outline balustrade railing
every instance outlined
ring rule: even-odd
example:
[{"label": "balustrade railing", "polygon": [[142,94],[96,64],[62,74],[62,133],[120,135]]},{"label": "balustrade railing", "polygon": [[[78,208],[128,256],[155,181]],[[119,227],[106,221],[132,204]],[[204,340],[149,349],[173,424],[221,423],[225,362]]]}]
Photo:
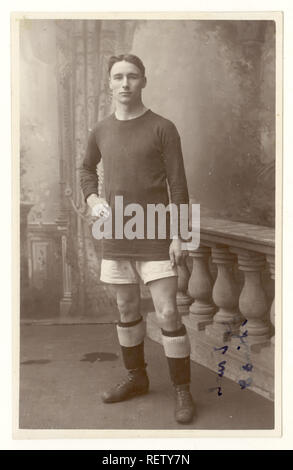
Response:
[{"label": "balustrade railing", "polygon": [[[193,262],[192,271],[189,279],[188,292],[192,299],[189,310],[190,324],[198,330],[205,329],[208,334],[215,334],[225,338],[225,332],[233,333],[247,331],[247,340],[250,345],[267,342],[273,330],[274,320],[274,300],[269,310],[268,300],[262,281],[262,272],[268,267],[274,280],[274,254],[275,248],[274,229],[207,217],[201,219],[201,243],[197,250],[188,253]],[[244,274],[244,283],[241,290],[235,278],[234,271],[235,267]],[[215,282],[209,269],[209,259],[217,266],[217,274]],[[179,285],[180,283],[181,270],[179,271]],[[242,327],[243,320],[248,320]]]},{"label": "balustrade railing", "polygon": [[[178,309],[190,334],[193,360],[214,369],[215,363],[212,358],[214,349],[227,344],[232,364],[226,375],[238,381],[239,371],[244,359],[244,349],[239,346],[239,337],[243,338],[254,362],[254,380],[251,388],[267,397],[272,398],[274,394],[274,381],[273,376],[275,308],[273,281],[275,277],[275,230],[271,228],[206,217],[201,217],[200,245],[196,250],[188,252],[189,260],[178,269],[179,285],[177,299]],[[158,336],[151,332],[155,321],[149,316],[149,335],[157,340]]]}]

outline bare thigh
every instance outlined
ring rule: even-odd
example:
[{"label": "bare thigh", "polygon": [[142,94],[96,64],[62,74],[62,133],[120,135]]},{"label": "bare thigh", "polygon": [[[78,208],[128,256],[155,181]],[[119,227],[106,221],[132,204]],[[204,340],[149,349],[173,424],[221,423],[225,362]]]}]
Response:
[{"label": "bare thigh", "polygon": [[141,317],[140,310],[140,290],[138,284],[112,284],[110,289],[114,291],[116,298],[116,300],[121,322],[131,322],[136,320]]},{"label": "bare thigh", "polygon": [[173,277],[164,278],[152,281],[147,284],[150,290],[156,313],[159,324],[161,328],[167,331],[174,331],[178,329],[182,325],[180,316],[178,313],[176,300],[177,288],[178,284],[176,275]]}]

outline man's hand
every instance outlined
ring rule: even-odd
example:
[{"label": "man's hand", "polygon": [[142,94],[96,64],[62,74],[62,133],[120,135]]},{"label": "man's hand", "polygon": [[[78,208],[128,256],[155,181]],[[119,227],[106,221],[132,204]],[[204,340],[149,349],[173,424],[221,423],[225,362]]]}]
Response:
[{"label": "man's hand", "polygon": [[102,217],[107,218],[110,214],[110,208],[106,200],[103,198],[98,197],[96,194],[91,194],[87,199],[87,203],[91,209],[92,216],[97,217]]},{"label": "man's hand", "polygon": [[172,267],[173,267],[176,265],[181,265],[184,256],[183,254],[181,246],[181,241],[178,239],[173,239],[170,245],[169,250],[170,259]]}]

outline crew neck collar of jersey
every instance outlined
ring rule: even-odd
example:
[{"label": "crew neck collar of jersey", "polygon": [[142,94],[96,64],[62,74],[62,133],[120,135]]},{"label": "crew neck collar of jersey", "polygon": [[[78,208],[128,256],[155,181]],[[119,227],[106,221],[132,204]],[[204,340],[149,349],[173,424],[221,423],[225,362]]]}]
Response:
[{"label": "crew neck collar of jersey", "polygon": [[113,113],[114,119],[119,122],[130,122],[141,118],[147,114],[150,110],[149,108],[140,115],[133,118],[127,119],[121,119],[117,118],[116,113],[116,112]]}]

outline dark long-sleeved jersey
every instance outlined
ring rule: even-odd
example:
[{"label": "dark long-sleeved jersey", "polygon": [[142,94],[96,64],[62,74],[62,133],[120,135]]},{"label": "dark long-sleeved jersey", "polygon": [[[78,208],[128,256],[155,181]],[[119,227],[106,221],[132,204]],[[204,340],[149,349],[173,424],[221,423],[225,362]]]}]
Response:
[{"label": "dark long-sleeved jersey", "polygon": [[[162,260],[169,259],[169,251],[170,239],[168,229],[166,239],[161,239],[157,236],[153,239],[147,239],[147,221],[146,217],[148,204],[162,204],[166,206],[171,202],[177,205],[182,204],[188,204],[189,199],[179,134],[174,124],[170,121],[149,110],[140,116],[129,120],[118,120],[114,114],[100,122],[90,134],[86,153],[80,173],[81,179],[81,185],[85,199],[91,194],[98,194],[98,177],[96,171],[96,167],[100,160],[103,160],[104,175],[105,197],[112,210],[113,224],[115,219],[115,196],[123,196],[123,207],[133,203],[140,204],[145,214],[144,232],[145,237],[131,240],[125,238],[115,238],[115,230],[113,225],[113,239],[103,239],[103,259],[110,259],[127,258],[137,260]],[[125,216],[124,221],[131,220],[131,216]]]}]

